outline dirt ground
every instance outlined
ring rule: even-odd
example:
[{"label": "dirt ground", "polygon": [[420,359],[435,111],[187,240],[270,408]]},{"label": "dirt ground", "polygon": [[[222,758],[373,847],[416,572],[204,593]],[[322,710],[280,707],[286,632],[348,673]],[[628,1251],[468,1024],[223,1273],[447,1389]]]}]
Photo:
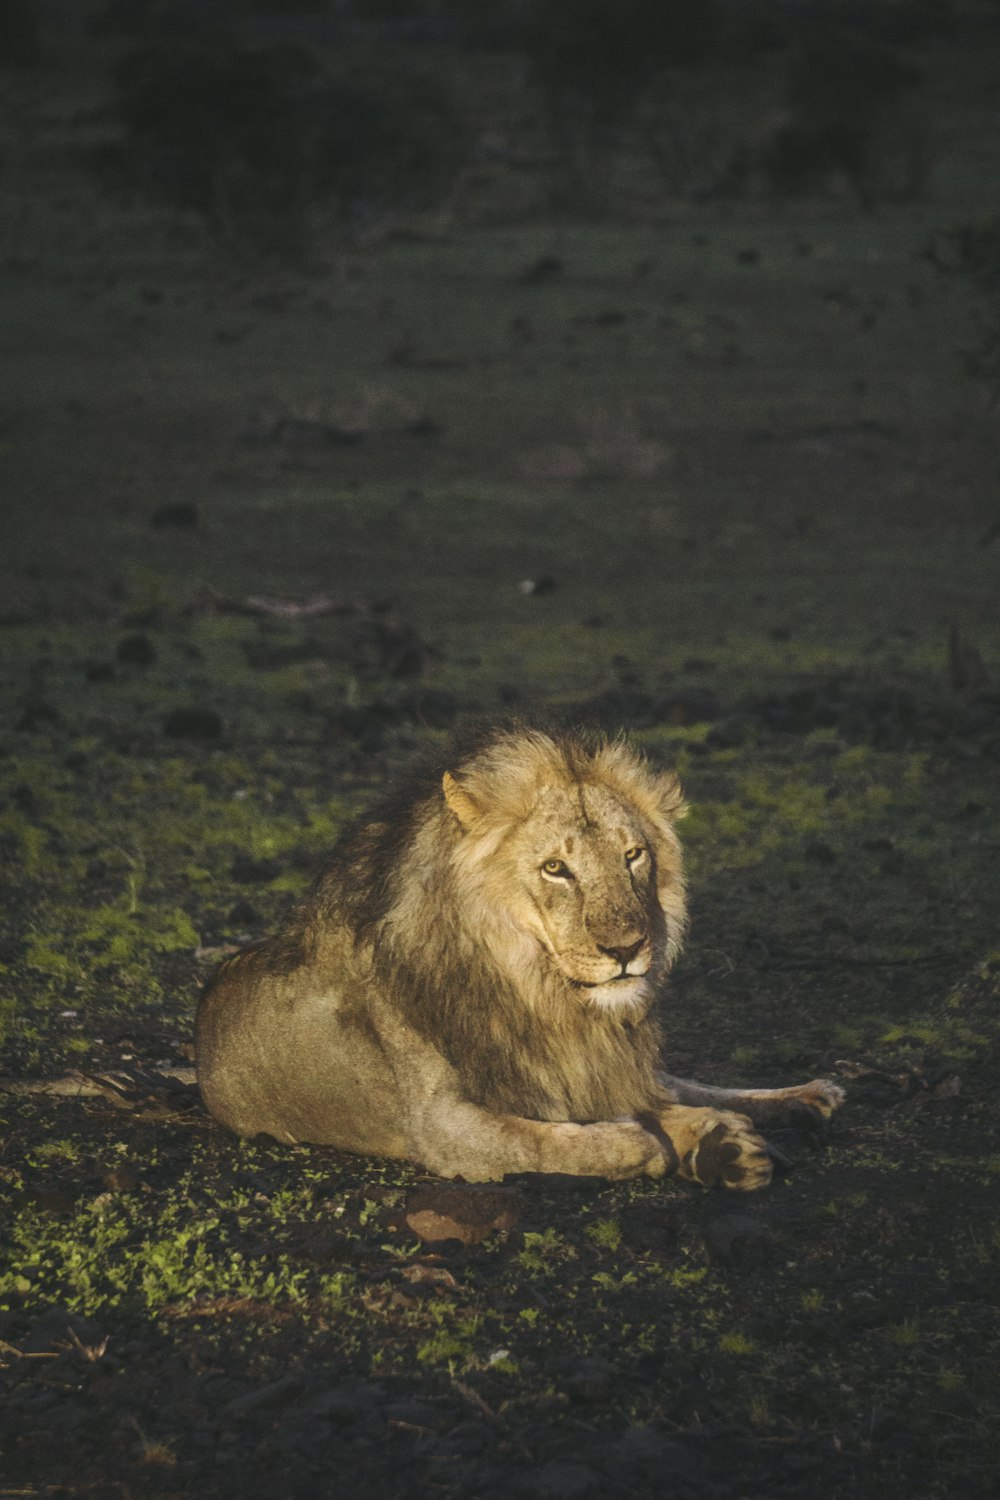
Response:
[{"label": "dirt ground", "polygon": [[[602,215],[555,214],[545,172],[494,103],[513,65],[501,54],[466,62],[485,145],[448,205],[351,244],[314,240],[299,262],[233,258],[192,215],[106,196],[84,164],[118,43],[68,25],[32,66],[5,72],[0,543],[0,1011],[8,1082],[132,1069],[126,1097],[0,1093],[0,1497],[205,1497],[668,1496],[681,1500],[987,1495],[996,1493],[1000,1132],[993,1107],[998,1046],[997,829],[1000,706],[998,443],[994,394],[965,368],[983,316],[968,285],[938,272],[925,253],[936,237],[995,208],[1000,168],[1000,32],[982,12],[920,55],[933,170],[920,198],[863,209],[841,181],[801,198],[666,196],[639,173]],[[408,1224],[427,1174],[322,1150],[235,1142],[151,1067],[189,1064],[198,985],[219,956],[264,933],[310,879],[342,825],[454,727],[511,710],[627,727],[654,759],[679,768],[690,802],[691,940],[663,1002],[672,1071],[728,1084],[839,1076],[849,1099],[827,1139],[777,1138],[785,1169],[772,1189],[748,1199],[666,1185],[539,1179],[507,1184],[503,1227],[472,1244],[421,1239]]]}]

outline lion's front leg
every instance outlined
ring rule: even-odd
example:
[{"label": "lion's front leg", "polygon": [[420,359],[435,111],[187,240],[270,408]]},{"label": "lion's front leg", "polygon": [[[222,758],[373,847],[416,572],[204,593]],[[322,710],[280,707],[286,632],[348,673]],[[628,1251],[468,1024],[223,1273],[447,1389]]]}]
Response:
[{"label": "lion's front leg", "polygon": [[625,1179],[642,1175],[662,1176],[670,1167],[659,1137],[635,1120],[585,1124],[537,1121],[510,1115],[493,1114],[463,1101],[443,1100],[415,1121],[409,1154],[426,1168],[444,1177],[460,1176],[469,1181],[496,1180],[508,1174],[534,1172]]},{"label": "lion's front leg", "polygon": [[654,1123],[657,1133],[661,1133],[674,1172],[680,1177],[707,1187],[719,1186],[742,1191],[753,1191],[768,1185],[772,1175],[772,1165],[765,1141],[756,1133],[750,1120],[745,1116],[728,1111],[677,1104],[659,1108]]},{"label": "lion's front leg", "polygon": [[399,1092],[394,1111],[406,1143],[403,1154],[438,1175],[475,1181],[496,1180],[508,1174],[547,1173],[623,1179],[645,1175],[660,1177],[670,1168],[661,1138],[634,1118],[588,1123],[539,1120],[491,1110],[468,1100],[457,1072],[434,1045],[389,1012],[384,1018],[382,1041],[388,1045]]}]

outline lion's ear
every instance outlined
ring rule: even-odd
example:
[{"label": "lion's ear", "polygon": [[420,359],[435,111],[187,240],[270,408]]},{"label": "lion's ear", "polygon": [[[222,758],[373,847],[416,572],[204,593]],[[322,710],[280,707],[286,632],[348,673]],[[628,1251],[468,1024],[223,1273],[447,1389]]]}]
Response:
[{"label": "lion's ear", "polygon": [[655,777],[658,806],[662,816],[672,823],[686,817],[688,810],[688,805],[685,800],[679,778],[672,772],[661,772]]},{"label": "lion's ear", "polygon": [[464,786],[449,772],[445,772],[442,781],[442,789],[446,803],[463,829],[467,829],[481,817],[480,806]]}]

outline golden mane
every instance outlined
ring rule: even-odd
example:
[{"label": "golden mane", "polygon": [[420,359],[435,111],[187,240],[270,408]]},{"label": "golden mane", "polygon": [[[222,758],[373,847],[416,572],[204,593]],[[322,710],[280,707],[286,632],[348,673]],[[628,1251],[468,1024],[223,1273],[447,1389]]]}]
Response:
[{"label": "golden mane", "polygon": [[[403,817],[382,815],[362,826],[342,848],[304,925],[334,909],[351,917],[356,941],[369,951],[378,979],[392,1002],[453,1063],[474,1103],[539,1119],[602,1119],[612,1117],[647,1088],[659,1045],[659,1031],[652,1018],[601,1014],[584,1009],[565,984],[541,966],[535,946],[495,905],[477,900],[484,872],[512,827],[523,822],[546,789],[601,784],[642,815],[668,847],[676,865],[675,904],[668,941],[667,968],[680,947],[685,919],[678,847],[671,823],[686,810],[676,776],[656,772],[624,740],[514,728],[496,732],[444,773],[446,803],[438,774],[411,799]],[[478,813],[474,834],[465,837],[451,802]]]}]

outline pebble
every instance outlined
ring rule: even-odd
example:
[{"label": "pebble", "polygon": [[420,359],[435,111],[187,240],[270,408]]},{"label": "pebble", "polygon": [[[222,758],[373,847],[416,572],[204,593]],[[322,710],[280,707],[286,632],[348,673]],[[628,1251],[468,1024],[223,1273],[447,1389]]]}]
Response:
[{"label": "pebble", "polygon": [[510,1230],[516,1225],[520,1216],[520,1202],[516,1189],[502,1186],[471,1184],[441,1184],[414,1190],[407,1198],[404,1213],[405,1224],[420,1238],[429,1242],[456,1239],[467,1245],[478,1243],[497,1230]]}]

